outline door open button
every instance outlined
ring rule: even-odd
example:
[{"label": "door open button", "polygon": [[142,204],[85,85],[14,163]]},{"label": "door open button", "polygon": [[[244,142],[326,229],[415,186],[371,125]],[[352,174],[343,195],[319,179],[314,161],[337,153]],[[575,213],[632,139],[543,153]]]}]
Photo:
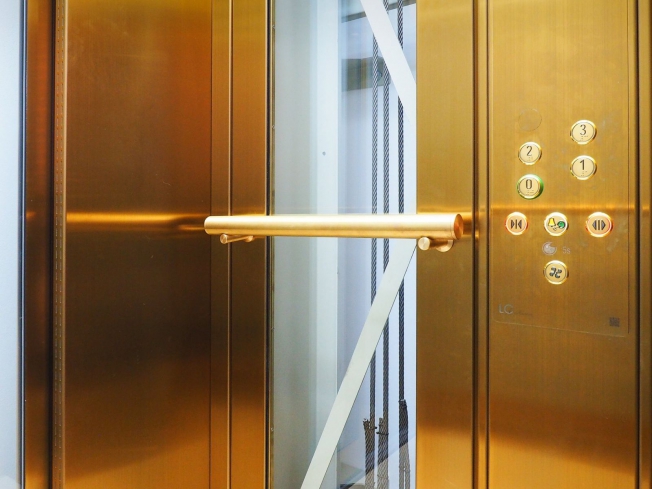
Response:
[{"label": "door open button", "polygon": [[592,236],[600,238],[606,236],[610,233],[613,228],[613,222],[609,215],[601,212],[597,212],[590,215],[587,220],[586,225],[586,229]]}]

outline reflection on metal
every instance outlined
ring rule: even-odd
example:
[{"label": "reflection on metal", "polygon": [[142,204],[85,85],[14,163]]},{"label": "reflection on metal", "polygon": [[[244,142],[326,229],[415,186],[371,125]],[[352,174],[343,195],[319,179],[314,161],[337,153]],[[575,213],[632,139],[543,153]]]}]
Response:
[{"label": "reflection on metal", "polygon": [[109,231],[116,232],[121,231],[130,232],[140,230],[145,230],[149,232],[160,231],[176,232],[199,231],[203,229],[202,222],[203,215],[199,214],[136,213],[108,212],[99,213],[87,212],[68,212],[66,216],[66,224],[71,231],[82,232],[104,232]]},{"label": "reflection on metal", "polygon": [[417,116],[416,103],[416,83],[402,48],[395,33],[388,15],[381,0],[360,0],[369,21],[372,30],[389,72],[399,98],[403,104],[405,115],[412,124],[416,125]]},{"label": "reflection on metal", "polygon": [[415,250],[414,242],[399,241],[392,251],[391,259],[384,273],[375,298],[365,322],[339,390],[301,487],[303,489],[315,489],[320,487],[356,398],[365,377],[370,362],[374,354],[402,282]]},{"label": "reflection on metal", "polygon": [[393,215],[299,215],[251,216],[210,216],[205,221],[205,230],[210,235],[223,235],[221,239],[222,243],[237,241],[253,242],[253,237],[264,236],[315,237],[410,239],[425,239],[423,249],[440,246],[445,242],[459,240],[465,231],[462,215],[453,213],[439,213],[441,214]]}]

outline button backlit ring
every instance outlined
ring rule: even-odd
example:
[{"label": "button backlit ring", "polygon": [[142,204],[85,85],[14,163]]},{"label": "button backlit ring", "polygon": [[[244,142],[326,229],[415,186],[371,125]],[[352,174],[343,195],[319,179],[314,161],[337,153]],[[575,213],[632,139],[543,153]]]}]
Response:
[{"label": "button backlit ring", "polygon": [[567,231],[568,227],[568,221],[565,215],[559,212],[553,212],[546,216],[544,222],[544,226],[546,230],[550,235],[555,236],[561,236]]},{"label": "button backlit ring", "polygon": [[602,238],[608,235],[612,231],[613,227],[613,221],[610,216],[605,213],[599,212],[595,212],[589,216],[586,222],[586,228],[589,233],[594,237],[598,238]]},{"label": "button backlit ring", "polygon": [[520,178],[517,183],[517,190],[520,196],[527,200],[531,200],[535,199],[541,195],[544,189],[544,184],[540,177],[532,174],[528,174]]},{"label": "button backlit ring", "polygon": [[523,214],[519,212],[511,212],[507,217],[505,223],[505,227],[509,233],[515,236],[519,236],[523,234],[528,228],[528,222],[527,217]]}]

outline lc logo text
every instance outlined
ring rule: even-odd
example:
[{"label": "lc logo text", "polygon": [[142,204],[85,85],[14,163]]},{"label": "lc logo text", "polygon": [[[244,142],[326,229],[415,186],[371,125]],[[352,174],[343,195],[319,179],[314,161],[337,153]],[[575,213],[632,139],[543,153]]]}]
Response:
[{"label": "lc logo text", "polygon": [[514,313],[514,309],[513,305],[509,304],[504,305],[500,304],[499,305],[498,309],[500,314],[512,315]]}]

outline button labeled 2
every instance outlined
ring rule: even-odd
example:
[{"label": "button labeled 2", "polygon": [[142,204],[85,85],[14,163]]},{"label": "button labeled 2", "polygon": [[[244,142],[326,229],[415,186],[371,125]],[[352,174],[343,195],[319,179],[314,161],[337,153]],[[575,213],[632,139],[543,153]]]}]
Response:
[{"label": "button labeled 2", "polygon": [[513,235],[517,236],[522,235],[526,231],[528,227],[528,223],[527,219],[525,215],[519,212],[513,212],[507,216],[505,224],[506,229]]},{"label": "button labeled 2", "polygon": [[522,197],[528,200],[534,199],[538,197],[542,194],[544,186],[542,181],[539,176],[534,175],[530,174],[524,176],[520,178],[517,184],[517,190],[519,194]]},{"label": "button labeled 2", "polygon": [[550,262],[545,266],[544,271],[544,275],[546,279],[549,282],[555,285],[563,284],[567,280],[568,276],[568,269],[564,263],[556,260]]},{"label": "button labeled 2", "polygon": [[544,223],[545,228],[548,233],[553,236],[561,236],[567,231],[568,227],[568,223],[567,219],[565,215],[559,212],[553,212],[546,217]]},{"label": "button labeled 2", "polygon": [[520,161],[527,165],[532,165],[536,163],[541,157],[542,153],[541,147],[537,143],[531,142],[527,142],[520,147],[518,154]]}]

